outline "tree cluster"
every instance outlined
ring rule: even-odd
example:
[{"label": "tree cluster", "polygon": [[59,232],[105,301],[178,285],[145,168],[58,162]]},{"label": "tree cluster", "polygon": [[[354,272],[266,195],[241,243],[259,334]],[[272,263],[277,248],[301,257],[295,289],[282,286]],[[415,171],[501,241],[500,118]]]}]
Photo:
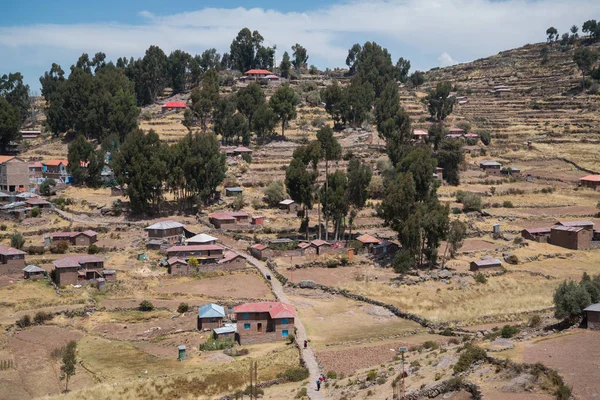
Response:
[{"label": "tree cluster", "polygon": [[600,301],[600,275],[596,275],[591,277],[586,273],[584,273],[579,283],[570,280],[562,282],[555,291],[553,299],[555,307],[555,314],[558,319],[570,319],[578,317],[582,315],[584,309],[590,305]]},{"label": "tree cluster", "polygon": [[6,147],[9,143],[20,139],[20,135],[19,131],[21,126],[26,119],[31,108],[31,100],[29,94],[29,86],[24,84],[22,75],[19,72],[6,74],[0,77],[0,150],[4,151]]}]

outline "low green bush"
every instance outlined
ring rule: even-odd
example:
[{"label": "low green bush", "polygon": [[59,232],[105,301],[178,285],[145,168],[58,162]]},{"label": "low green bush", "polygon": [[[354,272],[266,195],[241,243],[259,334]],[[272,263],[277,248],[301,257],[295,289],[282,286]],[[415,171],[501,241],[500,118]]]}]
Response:
[{"label": "low green bush", "polygon": [[178,309],[177,308],[178,313],[184,313],[188,311],[189,309],[189,305],[187,303],[183,303],[183,302],[179,304]]},{"label": "low green bush", "polygon": [[142,311],[152,311],[154,308],[153,304],[149,301],[147,300],[143,300],[139,305],[139,310]]},{"label": "low green bush", "polygon": [[516,326],[510,325],[506,325],[501,329],[501,333],[500,333],[502,338],[510,338],[517,334],[519,332],[519,328]]},{"label": "low green bush", "polygon": [[208,351],[223,350],[228,349],[234,346],[234,339],[218,339],[210,338],[205,342],[200,344],[199,349],[202,351]]},{"label": "low green bush", "polygon": [[486,355],[485,350],[477,346],[467,343],[461,352],[458,362],[454,365],[453,369],[455,373],[460,373],[465,371],[469,369],[474,362],[479,361],[485,359]]},{"label": "low green bush", "polygon": [[294,368],[288,369],[283,373],[283,378],[290,382],[299,382],[304,380],[308,378],[309,376],[309,372],[307,368],[299,367],[298,368]]}]

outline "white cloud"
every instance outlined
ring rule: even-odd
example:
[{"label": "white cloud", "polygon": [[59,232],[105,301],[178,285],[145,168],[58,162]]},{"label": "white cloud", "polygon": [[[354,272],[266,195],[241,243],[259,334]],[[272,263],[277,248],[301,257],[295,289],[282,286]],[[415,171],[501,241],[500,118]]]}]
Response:
[{"label": "white cloud", "polygon": [[442,67],[452,66],[453,65],[458,64],[458,61],[454,60],[447,52],[443,52],[438,58],[439,66]]},{"label": "white cloud", "polygon": [[455,62],[449,54],[462,62],[494,54],[502,50],[545,40],[544,32],[551,24],[563,33],[573,24],[579,24],[600,12],[600,0],[503,0],[357,0],[348,2],[328,5],[304,13],[286,12],[256,8],[208,8],[171,15],[155,15],[147,11],[138,12],[145,22],[139,25],[115,24],[25,25],[0,28],[0,73],[18,70],[24,65],[37,77],[55,61],[67,67],[83,52],[93,53],[103,51],[112,59],[122,56],[140,56],[149,45],[156,44],[168,52],[178,48],[195,53],[214,46],[221,52],[227,51],[232,40],[242,27],[260,31],[268,45],[277,44],[277,59],[297,41],[308,49],[311,63],[324,67],[343,66],[348,49],[354,43],[372,40],[385,44],[395,59],[401,56],[409,58],[416,69],[427,69],[444,63]]}]

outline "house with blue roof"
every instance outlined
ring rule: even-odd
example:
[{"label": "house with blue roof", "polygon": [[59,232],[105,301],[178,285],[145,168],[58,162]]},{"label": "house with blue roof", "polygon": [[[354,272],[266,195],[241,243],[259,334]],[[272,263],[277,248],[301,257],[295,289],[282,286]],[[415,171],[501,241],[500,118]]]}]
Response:
[{"label": "house with blue roof", "polygon": [[198,330],[212,330],[223,326],[223,319],[226,318],[226,315],[224,307],[213,303],[209,303],[200,307],[198,311]]}]

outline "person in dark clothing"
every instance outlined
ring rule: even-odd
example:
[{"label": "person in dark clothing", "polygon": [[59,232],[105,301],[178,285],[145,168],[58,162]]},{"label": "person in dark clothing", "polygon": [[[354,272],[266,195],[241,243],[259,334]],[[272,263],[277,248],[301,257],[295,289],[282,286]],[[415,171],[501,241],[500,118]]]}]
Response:
[{"label": "person in dark clothing", "polygon": [[308,344],[307,340],[304,340],[304,349],[306,349]]},{"label": "person in dark clothing", "polygon": [[317,391],[320,391],[321,381],[320,379],[317,379],[316,383],[317,387]]}]

